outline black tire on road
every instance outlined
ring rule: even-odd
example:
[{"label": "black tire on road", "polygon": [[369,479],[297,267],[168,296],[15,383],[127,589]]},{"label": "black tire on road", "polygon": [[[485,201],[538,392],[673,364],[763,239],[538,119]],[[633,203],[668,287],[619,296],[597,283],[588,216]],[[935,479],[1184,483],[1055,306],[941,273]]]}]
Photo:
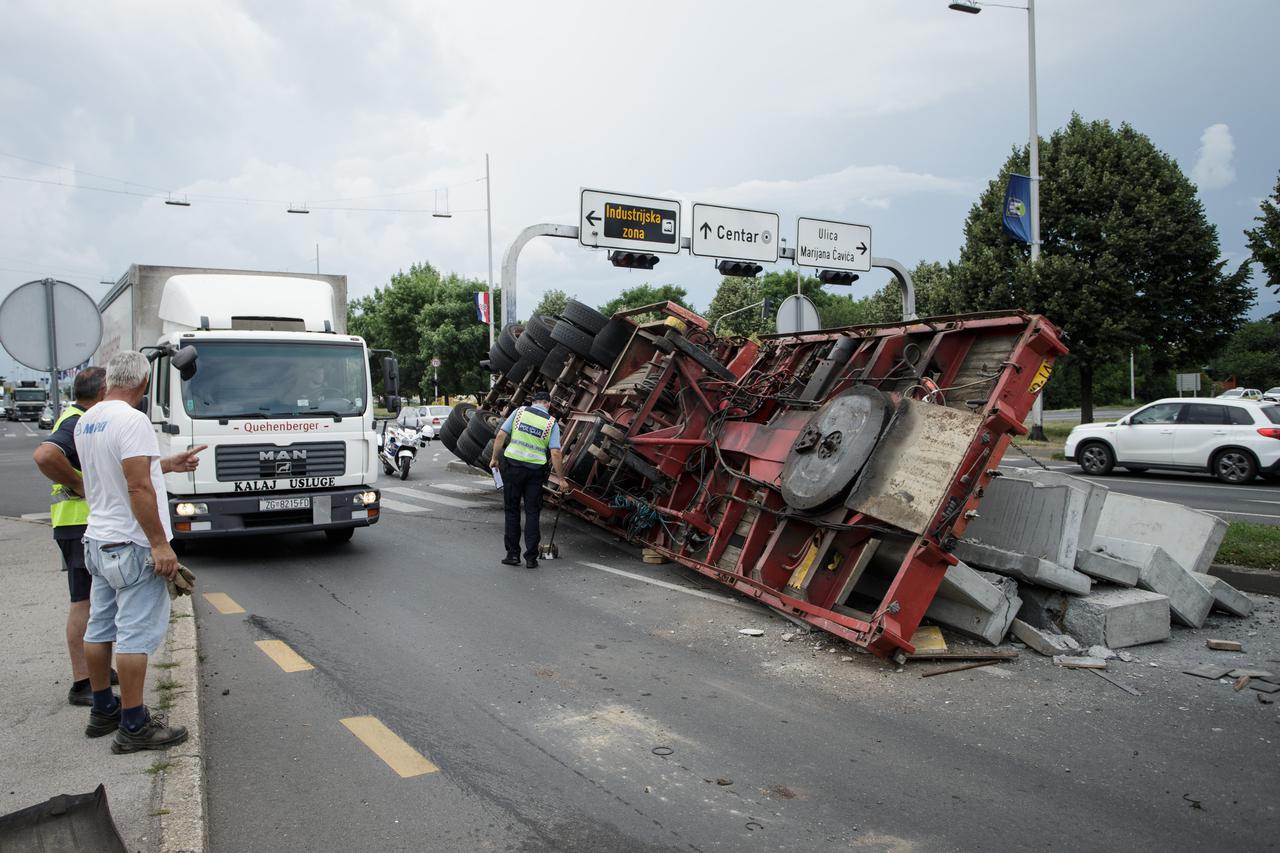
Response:
[{"label": "black tire on road", "polygon": [[1097,476],[1107,475],[1111,472],[1115,464],[1115,457],[1113,452],[1107,444],[1097,441],[1088,442],[1077,448],[1076,457],[1081,468],[1087,474]]},{"label": "black tire on road", "polygon": [[355,527],[347,527],[345,528],[332,528],[324,530],[324,534],[326,538],[330,543],[337,544],[346,543],[351,541],[355,531]]},{"label": "black tire on road", "polygon": [[1258,465],[1252,454],[1242,449],[1234,448],[1229,448],[1219,452],[1214,456],[1212,464],[1212,473],[1222,482],[1233,485],[1241,485],[1249,483],[1256,477]]},{"label": "black tire on road", "polygon": [[550,351],[555,345],[550,336],[551,329],[556,322],[554,318],[534,314],[525,326],[525,334],[544,351]]},{"label": "black tire on road", "polygon": [[490,368],[491,372],[499,374],[506,374],[515,364],[518,359],[507,354],[497,343],[490,349],[489,356]]},{"label": "black tire on road", "polygon": [[493,440],[499,427],[503,424],[501,417],[496,413],[485,410],[476,410],[467,427],[467,434],[476,445],[482,448],[486,442]]},{"label": "black tire on road", "polygon": [[556,381],[564,369],[565,365],[573,355],[565,345],[556,343],[540,367],[542,375],[552,382]]},{"label": "black tire on road", "polygon": [[593,336],[603,330],[609,318],[600,312],[589,306],[576,300],[569,300],[560,314],[561,318],[569,322]]},{"label": "black tire on road", "polygon": [[401,481],[407,480],[411,466],[411,459],[407,457],[400,459],[398,463],[399,467],[399,477]]},{"label": "black tire on road", "polygon": [[529,361],[532,365],[536,366],[540,365],[547,356],[547,350],[538,345],[530,334],[526,333],[516,340],[516,348],[522,359]]},{"label": "black tire on road", "polygon": [[473,465],[478,457],[482,450],[482,445],[477,445],[469,435],[465,433],[458,438],[455,454],[461,460],[469,465]]},{"label": "black tire on road", "polygon": [[591,347],[594,339],[591,334],[586,333],[570,322],[561,319],[552,330],[552,337],[558,343],[566,347],[570,352],[594,362],[591,353]]},{"label": "black tire on road", "polygon": [[630,339],[634,327],[629,321],[619,318],[609,319],[607,324],[594,338],[591,349],[592,358],[604,367],[612,366],[619,356]]}]

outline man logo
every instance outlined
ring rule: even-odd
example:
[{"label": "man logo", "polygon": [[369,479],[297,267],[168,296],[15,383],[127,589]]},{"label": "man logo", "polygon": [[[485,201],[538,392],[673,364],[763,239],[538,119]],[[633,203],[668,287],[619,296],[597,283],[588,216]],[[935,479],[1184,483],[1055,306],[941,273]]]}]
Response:
[{"label": "man logo", "polygon": [[306,460],[307,456],[307,451],[303,449],[281,449],[277,450],[268,450],[259,452],[259,462],[271,461],[292,460]]}]

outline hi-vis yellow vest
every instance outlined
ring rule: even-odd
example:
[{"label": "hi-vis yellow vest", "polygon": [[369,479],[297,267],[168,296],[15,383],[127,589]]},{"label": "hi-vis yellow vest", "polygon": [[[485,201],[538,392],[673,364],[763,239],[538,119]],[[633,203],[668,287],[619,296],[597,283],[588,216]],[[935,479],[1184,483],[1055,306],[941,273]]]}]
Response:
[{"label": "hi-vis yellow vest", "polygon": [[[89,506],[85,499],[68,495],[60,483],[52,486],[50,511],[52,527],[87,525],[89,514]],[[54,432],[67,417],[84,415],[85,411],[70,403],[62,412],[53,427]]]},{"label": "hi-vis yellow vest", "polygon": [[546,465],[548,460],[548,449],[554,420],[538,414],[527,408],[521,408],[516,414],[512,427],[512,433],[503,455],[507,458],[533,465]]}]

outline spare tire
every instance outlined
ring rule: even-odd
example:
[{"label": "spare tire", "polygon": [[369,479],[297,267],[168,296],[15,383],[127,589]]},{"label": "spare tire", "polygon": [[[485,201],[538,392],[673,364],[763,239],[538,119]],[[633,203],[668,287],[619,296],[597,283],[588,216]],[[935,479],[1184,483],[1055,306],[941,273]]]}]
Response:
[{"label": "spare tire", "polygon": [[532,335],[527,332],[516,339],[516,347],[517,351],[521,357],[536,366],[541,364],[547,355],[547,350],[539,346],[535,341]]},{"label": "spare tire", "polygon": [[551,329],[556,322],[555,318],[538,315],[533,315],[525,326],[525,334],[529,337],[541,348],[545,351],[550,351],[554,345],[550,335]]},{"label": "spare tire", "polygon": [[583,331],[575,325],[565,320],[560,320],[552,330],[552,339],[564,346],[573,353],[594,362],[591,353],[591,347],[594,339],[592,335]]},{"label": "spare tire", "polygon": [[554,383],[563,371],[566,364],[573,355],[565,345],[556,343],[542,363],[540,368],[542,375]]},{"label": "spare tire", "polygon": [[611,366],[617,359],[630,340],[634,327],[632,323],[622,318],[609,319],[607,324],[594,338],[591,349],[592,359],[603,366]]},{"label": "spare tire", "polygon": [[602,313],[576,300],[569,300],[559,316],[593,336],[602,331],[609,319]]}]

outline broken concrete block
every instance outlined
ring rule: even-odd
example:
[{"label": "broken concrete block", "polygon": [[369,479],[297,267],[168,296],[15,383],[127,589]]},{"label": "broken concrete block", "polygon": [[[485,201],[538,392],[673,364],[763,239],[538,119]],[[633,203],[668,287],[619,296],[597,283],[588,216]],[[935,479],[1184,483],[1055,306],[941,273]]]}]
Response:
[{"label": "broken concrete block", "polygon": [[1225,676],[1231,671],[1232,667],[1216,664],[1200,664],[1183,672],[1187,674],[1211,680],[1216,680]]},{"label": "broken concrete block", "polygon": [[1000,576],[980,573],[962,561],[948,568],[938,588],[936,596],[990,612],[1000,607],[1007,597],[993,580]]},{"label": "broken concrete block", "polygon": [[964,528],[963,540],[1008,552],[1049,561],[1069,571],[1074,569],[1077,544],[1088,506],[1088,493],[1059,481],[1043,484],[1034,479],[1015,475],[995,478],[986,489],[979,515]]},{"label": "broken concrete block", "polygon": [[1079,643],[1071,636],[1037,628],[1020,619],[1014,619],[1011,625],[1012,634],[1033,650],[1044,656],[1051,656],[1069,654],[1082,650]]},{"label": "broken concrete block", "polygon": [[1020,480],[1028,480],[1044,486],[1063,486],[1079,492],[1084,497],[1084,503],[1080,513],[1080,523],[1077,538],[1077,550],[1086,550],[1090,548],[1103,510],[1108,491],[1106,486],[1058,471],[1051,471],[1038,468],[1009,469],[1003,473],[1005,478]]},{"label": "broken concrete block", "polygon": [[995,646],[1002,641],[1021,606],[1021,600],[1017,593],[1017,583],[1009,578],[1000,578],[1004,583],[1000,586],[992,585],[1000,594],[999,605],[991,611],[963,602],[935,596],[926,613],[927,617],[967,635],[983,640]]},{"label": "broken concrete block", "polygon": [[1141,572],[1140,567],[1136,564],[1107,553],[1097,545],[1095,536],[1095,542],[1087,549],[1081,546],[1076,555],[1076,569],[1094,578],[1127,587],[1136,586]]},{"label": "broken concrete block", "polygon": [[1085,645],[1103,645],[1111,649],[1122,648],[1168,639],[1170,635],[1168,597],[1146,590],[1111,587],[1101,587],[1088,595],[1076,597],[1027,585],[1020,588],[1023,605],[1018,618],[1037,628],[1054,630],[1069,634]]},{"label": "broken concrete block", "polygon": [[1227,523],[1213,515],[1178,504],[1153,500],[1111,491],[1107,495],[1096,529],[1096,535],[1136,541],[1161,547],[1176,562],[1191,572],[1205,573],[1225,535]]},{"label": "broken concrete block", "polygon": [[1117,657],[1116,652],[1104,646],[1099,645],[1095,645],[1089,647],[1085,654],[1089,657],[1100,658],[1104,660],[1109,660]]},{"label": "broken concrete block", "polygon": [[1160,546],[1126,539],[1099,535],[1095,539],[1095,544],[1107,553],[1136,564],[1141,568],[1137,586],[1165,595],[1169,598],[1171,612],[1181,622],[1192,627],[1202,626],[1214,601],[1213,597],[1195,575],[1177,562]]},{"label": "broken concrete block", "polygon": [[1245,593],[1241,592],[1224,580],[1213,575],[1196,573],[1195,577],[1213,596],[1215,608],[1240,617],[1246,617],[1252,612],[1253,602]]},{"label": "broken concrete block", "polygon": [[1015,577],[1029,583],[1082,595],[1087,593],[1092,585],[1089,577],[1067,566],[1031,554],[1009,551],[989,545],[965,539],[958,542],[953,553],[971,565],[978,566]]}]

